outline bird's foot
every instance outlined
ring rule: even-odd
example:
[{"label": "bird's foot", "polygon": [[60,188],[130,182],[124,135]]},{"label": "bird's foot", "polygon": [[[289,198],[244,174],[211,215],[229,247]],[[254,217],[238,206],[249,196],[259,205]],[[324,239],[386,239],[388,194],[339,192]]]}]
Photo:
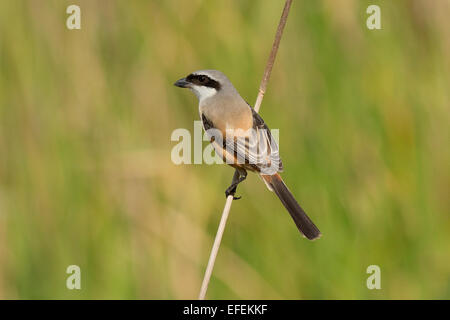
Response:
[{"label": "bird's foot", "polygon": [[225,192],[226,198],[228,198],[231,194],[233,197],[233,200],[237,200],[241,199],[240,195],[239,197],[235,197],[234,194],[235,196],[237,186],[235,185],[231,185],[231,186],[227,188]]}]

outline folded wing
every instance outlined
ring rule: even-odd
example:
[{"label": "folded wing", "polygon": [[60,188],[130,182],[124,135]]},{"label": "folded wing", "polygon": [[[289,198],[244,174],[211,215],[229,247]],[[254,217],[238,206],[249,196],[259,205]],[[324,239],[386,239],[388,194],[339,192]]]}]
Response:
[{"label": "folded wing", "polygon": [[249,106],[251,108],[253,117],[253,126],[250,130],[244,131],[239,130],[226,132],[225,139],[222,139],[221,133],[214,129],[214,124],[202,115],[204,129],[208,133],[216,151],[223,158],[226,163],[243,167],[247,170],[256,171],[265,175],[271,175],[283,170],[282,162],[279,153],[279,148],[269,129],[260,116],[254,109]]}]

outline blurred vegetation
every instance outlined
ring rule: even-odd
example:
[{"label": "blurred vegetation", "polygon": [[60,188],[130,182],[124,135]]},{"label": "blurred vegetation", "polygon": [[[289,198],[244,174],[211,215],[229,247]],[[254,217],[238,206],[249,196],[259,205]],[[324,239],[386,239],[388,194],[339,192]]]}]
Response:
[{"label": "blurred vegetation", "polygon": [[[181,127],[191,129],[198,118],[197,100],[191,93],[174,87],[172,82],[196,69],[215,68],[226,73],[246,100],[253,102],[256,94],[284,1],[115,1],[111,0],[41,1],[0,1],[0,298],[101,299],[196,299],[225,199],[224,192],[234,171],[225,165],[174,165],[170,160],[172,130]],[[449,148],[450,54],[450,3],[446,0],[371,0],[294,0],[261,113],[270,127],[280,129],[281,153],[285,167],[284,179],[324,235],[313,243],[303,239],[278,200],[254,174],[237,190],[243,199],[234,203],[208,292],[212,299],[410,299],[450,299],[450,152]],[[82,30],[68,30],[65,25],[67,5],[79,4],[82,11]],[[72,264],[81,266],[82,290],[66,290],[66,267]],[[366,29],[367,5],[376,4],[381,6],[382,30]],[[366,268],[373,264],[381,266],[381,290],[366,289]]]}]

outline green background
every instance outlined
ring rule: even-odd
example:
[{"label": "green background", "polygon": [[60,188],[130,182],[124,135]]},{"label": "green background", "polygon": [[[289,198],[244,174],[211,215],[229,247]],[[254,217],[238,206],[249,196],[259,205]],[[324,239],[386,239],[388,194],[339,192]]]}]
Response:
[{"label": "green background", "polygon": [[[193,129],[193,120],[198,120],[197,99],[190,92],[173,87],[174,81],[198,69],[213,68],[225,72],[246,100],[254,102],[284,2],[280,1],[111,1],[0,1],[0,298],[55,299],[196,299],[225,200],[224,191],[231,179],[232,169],[224,165],[174,165],[169,156],[176,143],[169,139],[175,128]],[[324,235],[314,243],[303,239],[276,196],[269,192],[257,176],[251,175],[238,189],[244,199],[234,202],[207,296],[212,299],[450,299],[450,152],[449,148],[450,54],[450,1],[443,0],[426,1],[294,0],[261,113],[270,127],[280,129],[280,145],[287,184]],[[81,8],[81,30],[66,29],[66,6],[77,3]],[[81,290],[66,289],[66,268],[73,264],[81,266]],[[381,30],[367,30],[367,5],[378,4],[381,8]],[[367,290],[367,266],[378,265],[381,269],[381,290]]]}]

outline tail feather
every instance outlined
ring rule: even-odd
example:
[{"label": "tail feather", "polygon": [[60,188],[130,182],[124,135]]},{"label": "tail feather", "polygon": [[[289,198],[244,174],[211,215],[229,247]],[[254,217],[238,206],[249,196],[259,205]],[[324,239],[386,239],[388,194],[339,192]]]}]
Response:
[{"label": "tail feather", "polygon": [[299,230],[304,236],[310,240],[318,239],[321,235],[321,232],[319,230],[311,220],[300,206],[296,200],[283,181],[280,175],[278,173],[274,175],[261,175],[265,181],[273,190],[279,198],[293,219],[296,225]]}]

